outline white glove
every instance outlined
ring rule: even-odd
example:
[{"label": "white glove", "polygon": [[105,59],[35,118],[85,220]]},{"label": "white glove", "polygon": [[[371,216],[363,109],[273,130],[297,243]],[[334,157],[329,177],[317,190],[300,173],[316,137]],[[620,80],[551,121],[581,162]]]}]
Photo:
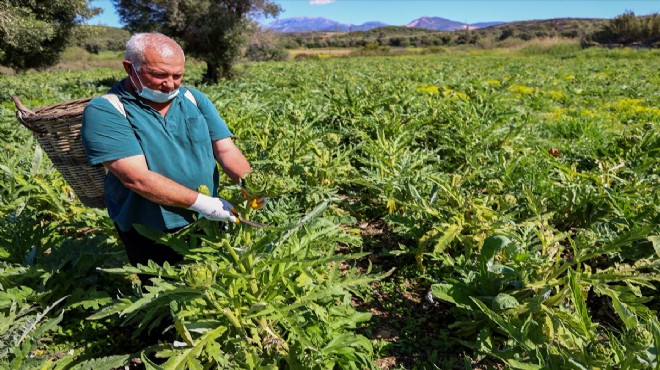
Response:
[{"label": "white glove", "polygon": [[233,212],[234,208],[230,203],[223,199],[211,197],[200,193],[190,209],[199,212],[201,216],[212,221],[216,221],[237,223],[237,219]]}]

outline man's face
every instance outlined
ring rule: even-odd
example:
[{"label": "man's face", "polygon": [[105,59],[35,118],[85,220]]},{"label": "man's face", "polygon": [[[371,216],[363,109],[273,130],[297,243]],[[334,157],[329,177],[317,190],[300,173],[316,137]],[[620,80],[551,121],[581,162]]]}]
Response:
[{"label": "man's face", "polygon": [[140,70],[137,71],[141,81],[146,87],[166,93],[170,93],[176,89],[181,85],[183,76],[185,71],[184,58],[180,53],[164,58],[154,51],[149,48],[145,54],[145,62]]}]

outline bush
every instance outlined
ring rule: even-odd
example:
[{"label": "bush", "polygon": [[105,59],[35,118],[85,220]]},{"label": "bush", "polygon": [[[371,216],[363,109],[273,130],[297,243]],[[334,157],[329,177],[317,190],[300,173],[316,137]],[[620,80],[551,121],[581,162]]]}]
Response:
[{"label": "bush", "polygon": [[447,48],[439,46],[433,46],[424,49],[421,54],[442,54],[447,53]]},{"label": "bush", "polygon": [[601,44],[612,44],[627,45],[638,44],[650,46],[660,41],[660,17],[657,13],[643,17],[638,17],[632,12],[628,12],[616,17],[603,26],[601,30],[592,34],[585,43],[592,41]]},{"label": "bush", "polygon": [[303,53],[295,55],[294,60],[298,61],[301,60],[319,60],[320,58],[321,57],[317,54],[310,54]]},{"label": "bush", "polygon": [[376,44],[368,44],[350,53],[353,56],[379,56],[390,55],[390,48]]}]

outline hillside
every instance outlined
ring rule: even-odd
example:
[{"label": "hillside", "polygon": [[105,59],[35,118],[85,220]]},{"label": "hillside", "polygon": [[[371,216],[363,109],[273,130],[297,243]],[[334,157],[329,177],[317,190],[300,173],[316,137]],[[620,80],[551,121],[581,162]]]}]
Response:
[{"label": "hillside", "polygon": [[556,18],[558,19],[536,20],[513,22],[496,25],[478,30],[479,33],[484,36],[497,36],[503,33],[512,32],[514,38],[517,34],[519,38],[530,39],[536,37],[544,37],[559,36],[572,38],[581,37],[599,30],[609,20],[594,18]]},{"label": "hillside", "polygon": [[278,35],[286,48],[358,47],[370,44],[375,44],[383,46],[404,47],[412,46],[416,47],[445,46],[483,42],[496,42],[511,38],[526,40],[548,37],[561,37],[579,39],[602,28],[607,19],[563,18],[561,19],[537,20],[506,23],[478,29],[463,29],[452,31],[440,31],[408,26],[389,26],[375,28],[367,31],[345,32],[307,32],[287,33]]},{"label": "hillside", "polygon": [[91,53],[96,53],[107,50],[114,51],[123,51],[131,33],[125,29],[98,25],[93,26],[84,26],[87,36],[75,42],[75,45],[83,48]]}]

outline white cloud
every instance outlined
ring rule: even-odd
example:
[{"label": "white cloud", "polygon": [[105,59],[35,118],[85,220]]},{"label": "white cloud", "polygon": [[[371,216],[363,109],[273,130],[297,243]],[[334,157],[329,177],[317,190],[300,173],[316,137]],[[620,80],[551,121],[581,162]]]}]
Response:
[{"label": "white cloud", "polygon": [[310,0],[310,4],[313,5],[326,5],[335,2],[335,0]]}]

